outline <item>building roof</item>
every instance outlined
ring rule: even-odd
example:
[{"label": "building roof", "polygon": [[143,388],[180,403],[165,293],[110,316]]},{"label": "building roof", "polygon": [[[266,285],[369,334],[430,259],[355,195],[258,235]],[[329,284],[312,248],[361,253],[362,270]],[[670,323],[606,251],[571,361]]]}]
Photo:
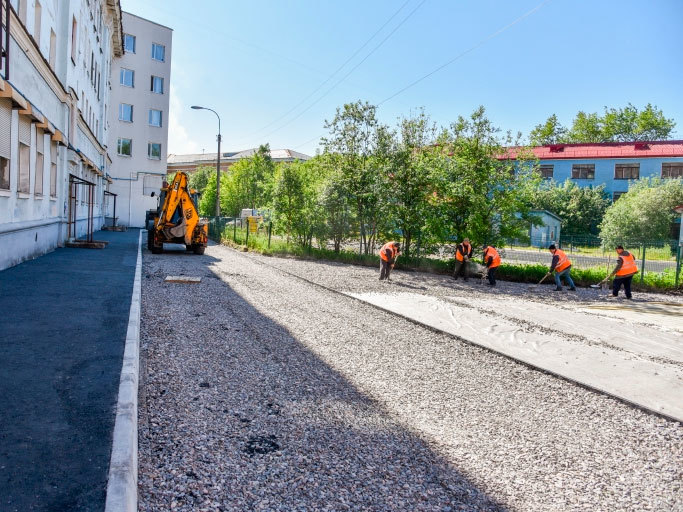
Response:
[{"label": "building roof", "polygon": [[[217,153],[203,153],[199,154],[168,154],[167,164],[175,164],[188,163],[186,164],[209,162],[215,162],[217,158]],[[276,162],[300,160],[304,161],[312,158],[305,154],[288,149],[274,149],[270,151],[270,157]],[[221,161],[228,162],[236,162],[241,159],[250,157],[257,153],[258,148],[253,148],[237,152],[221,152]]]},{"label": "building roof", "polygon": [[539,209],[541,210],[531,210],[530,213],[533,214],[544,214],[554,218],[559,221],[562,222],[562,218],[561,218],[557,215],[549,211],[544,209]]},{"label": "building roof", "polygon": [[[539,146],[530,148],[539,160],[582,159],[621,158],[642,158],[683,157],[683,140],[666,141],[621,142],[611,143],[561,144]],[[508,148],[506,155],[499,158],[516,158],[519,147]]]}]

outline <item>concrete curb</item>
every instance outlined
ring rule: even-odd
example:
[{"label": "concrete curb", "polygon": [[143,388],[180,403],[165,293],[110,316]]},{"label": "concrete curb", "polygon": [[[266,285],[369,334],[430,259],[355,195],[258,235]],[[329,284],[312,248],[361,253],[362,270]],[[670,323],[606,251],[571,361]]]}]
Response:
[{"label": "concrete curb", "polygon": [[142,230],[140,230],[135,274],[120,382],[108,479],[105,512],[133,512],[137,510],[138,456],[138,401],[139,355],[141,306],[141,275],[142,257],[141,252]]}]

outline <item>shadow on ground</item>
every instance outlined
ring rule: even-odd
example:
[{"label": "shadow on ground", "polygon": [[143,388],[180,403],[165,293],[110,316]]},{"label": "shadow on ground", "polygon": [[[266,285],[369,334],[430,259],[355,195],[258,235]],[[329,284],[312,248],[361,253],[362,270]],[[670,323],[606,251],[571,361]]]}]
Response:
[{"label": "shadow on ground", "polygon": [[[248,287],[260,285],[253,277],[237,268],[227,273],[211,267],[209,256],[154,255],[144,250],[142,331],[144,376],[141,394],[140,510],[168,509],[193,510],[201,506],[224,510],[269,509],[296,510],[505,510],[476,486],[452,464],[432,450],[420,437],[397,422],[381,405],[373,401],[311,351],[286,328],[261,313],[226,281]],[[203,278],[201,285],[164,284],[163,277],[181,270]],[[335,334],[320,331],[321,338]]]}]

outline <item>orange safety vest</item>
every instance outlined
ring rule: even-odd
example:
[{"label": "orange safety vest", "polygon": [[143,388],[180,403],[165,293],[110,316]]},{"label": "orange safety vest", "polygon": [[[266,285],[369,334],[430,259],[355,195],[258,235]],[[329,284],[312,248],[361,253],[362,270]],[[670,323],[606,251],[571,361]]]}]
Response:
[{"label": "orange safety vest", "polygon": [[[456,246],[455,256],[457,260],[461,262],[464,261],[463,255],[458,251]],[[469,253],[471,249],[471,244],[467,243],[463,243],[462,246],[466,253]]]},{"label": "orange safety vest", "polygon": [[391,260],[395,260],[397,251],[393,244],[396,242],[391,241],[383,245],[380,250],[380,258],[385,261],[389,261],[387,258],[386,253],[386,249],[390,250],[392,254],[391,259]]},{"label": "orange safety vest", "polygon": [[495,268],[501,265],[501,258],[499,254],[495,248],[491,246],[487,246],[484,252],[485,264],[490,255],[493,259],[490,268]]},{"label": "orange safety vest", "polygon": [[559,256],[558,262],[554,270],[559,273],[571,266],[571,261],[563,251],[557,248],[555,254]]},{"label": "orange safety vest", "polygon": [[622,264],[621,268],[617,271],[616,276],[619,277],[627,277],[635,274],[639,271],[637,265],[635,261],[635,257],[630,253],[625,254],[623,253],[617,257],[622,260]]}]

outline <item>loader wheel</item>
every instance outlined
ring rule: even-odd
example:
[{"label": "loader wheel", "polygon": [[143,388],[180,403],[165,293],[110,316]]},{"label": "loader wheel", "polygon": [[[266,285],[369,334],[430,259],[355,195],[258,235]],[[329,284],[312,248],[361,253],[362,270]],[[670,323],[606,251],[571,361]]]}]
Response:
[{"label": "loader wheel", "polygon": [[148,249],[154,254],[161,254],[163,251],[163,244],[156,246],[154,242],[154,231],[149,229],[148,234]]},{"label": "loader wheel", "polygon": [[205,246],[203,245],[195,245],[194,244],[193,249],[194,254],[201,255],[203,255],[205,251]]}]

